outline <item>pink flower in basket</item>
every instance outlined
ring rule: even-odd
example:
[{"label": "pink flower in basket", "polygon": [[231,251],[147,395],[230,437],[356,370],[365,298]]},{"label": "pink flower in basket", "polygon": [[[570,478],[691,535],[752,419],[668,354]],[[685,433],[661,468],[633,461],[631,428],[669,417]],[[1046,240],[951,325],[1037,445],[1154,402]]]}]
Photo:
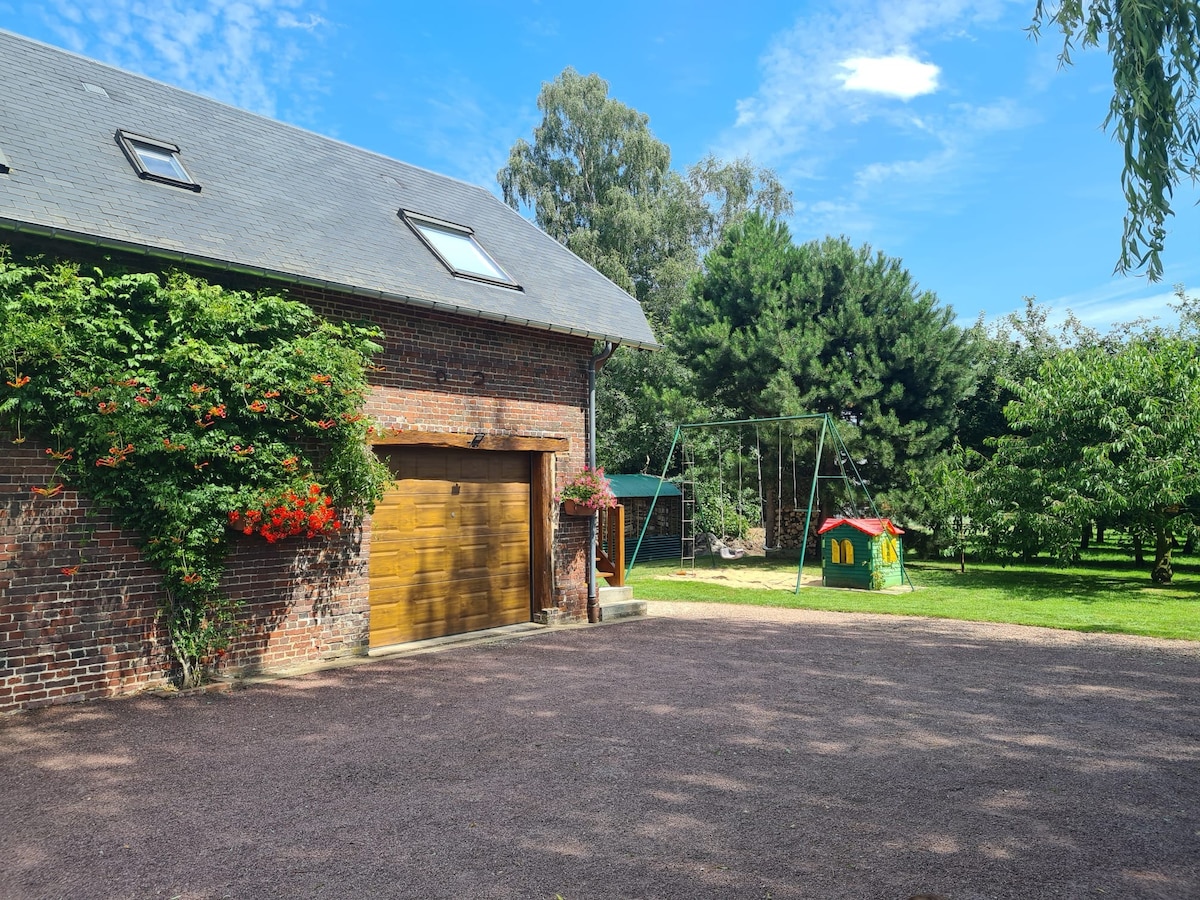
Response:
[{"label": "pink flower in basket", "polygon": [[603,468],[591,469],[585,467],[581,472],[569,481],[559,493],[557,499],[564,504],[571,500],[575,507],[589,514],[593,513],[601,509],[612,508],[618,505],[617,500],[612,491],[611,485],[604,473]]}]

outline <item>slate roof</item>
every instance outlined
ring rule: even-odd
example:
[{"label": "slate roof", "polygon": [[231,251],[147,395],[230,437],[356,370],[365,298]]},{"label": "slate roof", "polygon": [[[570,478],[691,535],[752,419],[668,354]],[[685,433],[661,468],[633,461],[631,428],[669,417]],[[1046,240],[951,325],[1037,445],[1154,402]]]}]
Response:
[{"label": "slate roof", "polygon": [[[0,222],[0,244],[4,229],[38,233],[348,292],[640,347],[657,346],[638,302],[483,188],[446,177],[0,30],[0,163]],[[494,259],[524,288],[520,290],[454,277],[398,216],[401,208],[469,227]],[[198,192],[139,178],[115,138],[119,129],[179,145],[179,158],[202,190]]]}]

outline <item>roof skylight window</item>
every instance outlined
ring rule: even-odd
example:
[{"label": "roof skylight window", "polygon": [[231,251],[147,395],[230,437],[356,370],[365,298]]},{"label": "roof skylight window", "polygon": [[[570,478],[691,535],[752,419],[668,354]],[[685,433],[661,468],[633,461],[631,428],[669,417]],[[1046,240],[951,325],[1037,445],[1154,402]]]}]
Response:
[{"label": "roof skylight window", "polygon": [[11,169],[9,162],[1,149],[0,151],[0,174],[8,174]]},{"label": "roof skylight window", "polygon": [[201,186],[194,181],[183,166],[178,157],[179,147],[173,144],[125,131],[120,129],[117,133],[117,139],[140,178],[181,186],[197,192],[201,191]]},{"label": "roof skylight window", "polygon": [[455,275],[519,289],[519,285],[495,262],[474,237],[474,232],[470,228],[402,210],[400,215],[447,268]]}]

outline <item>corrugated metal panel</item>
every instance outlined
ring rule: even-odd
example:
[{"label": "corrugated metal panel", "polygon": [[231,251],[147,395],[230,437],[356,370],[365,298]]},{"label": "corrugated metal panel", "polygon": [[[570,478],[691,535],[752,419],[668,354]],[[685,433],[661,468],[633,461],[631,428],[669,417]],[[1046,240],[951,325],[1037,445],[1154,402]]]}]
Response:
[{"label": "corrugated metal panel", "polygon": [[608,474],[608,478],[612,486],[614,494],[619,498],[653,498],[656,490],[661,483],[660,499],[664,497],[680,497],[681,493],[678,487],[669,481],[665,481],[656,476],[641,474],[620,474],[616,475]]}]

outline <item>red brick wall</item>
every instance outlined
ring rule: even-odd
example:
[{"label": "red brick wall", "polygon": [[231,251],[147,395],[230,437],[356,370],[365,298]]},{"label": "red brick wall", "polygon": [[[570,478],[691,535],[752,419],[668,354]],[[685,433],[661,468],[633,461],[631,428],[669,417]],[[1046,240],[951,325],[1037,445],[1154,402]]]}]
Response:
[{"label": "red brick wall", "polygon": [[[5,437],[0,465],[0,709],[40,706],[73,698],[85,699],[136,688],[159,678],[154,620],[158,578],[107,516],[96,512],[72,490],[51,499],[38,498],[30,488],[48,483],[55,467],[34,440],[12,448]],[[60,570],[79,565],[79,573],[70,577]]]},{"label": "red brick wall", "polygon": [[[569,438],[569,450],[556,458],[557,488],[586,464],[587,370],[591,363],[592,341],[378,301],[368,301],[313,289],[296,289],[291,293],[330,319],[367,319],[385,330],[384,352],[376,359],[379,369],[370,376],[376,390],[368,403],[368,412],[386,426],[408,431]],[[586,520],[560,518],[554,544],[555,595],[563,601],[568,619],[586,617]]]},{"label": "red brick wall", "polygon": [[[136,536],[116,527],[106,513],[72,490],[47,500],[30,489],[48,483],[54,466],[34,439],[17,446],[0,437],[0,712],[124,693],[165,682],[167,673],[162,634],[157,625],[158,573],[141,561]],[[571,448],[556,459],[559,487],[586,459],[586,389],[591,343],[587,340],[312,290],[292,292],[329,318],[369,318],[383,327],[387,337],[368,410],[386,426],[416,431],[568,438]],[[370,540],[370,519],[331,543],[270,545],[237,535],[234,539],[224,589],[246,603],[247,631],[223,664],[226,671],[278,667],[366,650],[369,620],[367,568]],[[586,522],[562,518],[554,539],[555,593],[572,619],[586,615]],[[79,565],[73,576],[61,570]]]},{"label": "red brick wall", "polygon": [[[107,696],[165,683],[167,672],[162,633],[156,623],[160,574],[141,559],[135,534],[118,528],[108,514],[71,489],[51,499],[36,496],[30,488],[48,483],[54,468],[41,446],[31,439],[17,449],[0,450],[0,711]],[[365,646],[367,629],[365,558],[359,551],[362,529],[351,529],[334,541],[275,545],[234,534],[223,591],[244,602],[246,631],[225,663],[228,671],[282,667],[304,661],[344,655]]]}]

